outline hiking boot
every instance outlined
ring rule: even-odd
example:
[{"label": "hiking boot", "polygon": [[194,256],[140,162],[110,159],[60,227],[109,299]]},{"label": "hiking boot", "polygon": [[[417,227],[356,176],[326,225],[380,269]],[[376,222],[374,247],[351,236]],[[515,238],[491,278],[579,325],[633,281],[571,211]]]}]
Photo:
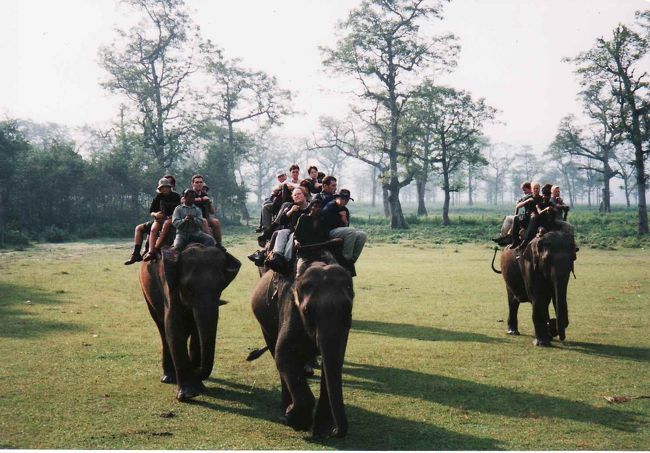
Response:
[{"label": "hiking boot", "polygon": [[136,262],[144,261],[142,256],[138,251],[137,253],[133,253],[130,258],[130,259],[124,262],[124,265],[130,265],[135,263]]}]

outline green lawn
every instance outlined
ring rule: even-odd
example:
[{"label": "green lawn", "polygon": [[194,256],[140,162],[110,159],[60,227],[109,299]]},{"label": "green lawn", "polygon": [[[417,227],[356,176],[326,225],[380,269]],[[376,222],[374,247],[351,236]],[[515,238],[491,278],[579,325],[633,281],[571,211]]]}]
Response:
[{"label": "green lawn", "polygon": [[160,384],[159,337],[148,313],[137,282],[138,265],[122,266],[131,249],[127,241],[38,245],[25,251],[0,253],[0,448],[144,449],[420,449],[647,450],[650,445],[650,399],[637,398],[621,404],[607,403],[605,396],[649,397],[650,389],[650,253],[642,249],[596,250],[583,247],[576,264],[577,280],[571,280],[569,290],[570,325],[565,343],[546,349],[532,347],[531,306],[521,306],[519,338],[505,335],[507,307],[502,279],[490,270],[491,250],[488,245],[437,245],[429,243],[369,244],[359,262],[352,330],[344,370],[344,392],[350,425],[347,438],[315,442],[279,423],[279,383],[274,365],[268,353],[252,363],[244,360],[250,349],[264,344],[247,299],[257,279],[255,268],[244,256],[254,249],[253,241],[231,240],[228,249],[244,262],[241,273],[222,297],[231,302],[221,309],[215,369],[207,383],[209,393],[188,404],[176,402],[174,387]]}]

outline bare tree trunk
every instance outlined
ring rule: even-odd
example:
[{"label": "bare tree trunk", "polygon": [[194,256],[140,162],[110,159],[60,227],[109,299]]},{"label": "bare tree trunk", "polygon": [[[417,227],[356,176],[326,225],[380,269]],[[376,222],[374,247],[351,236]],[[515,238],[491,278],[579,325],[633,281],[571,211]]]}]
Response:
[{"label": "bare tree trunk", "polygon": [[425,199],[426,179],[420,179],[416,181],[417,197],[418,204],[417,213],[418,216],[428,216],[427,210],[425,204]]},{"label": "bare tree trunk", "polygon": [[450,194],[449,175],[446,169],[447,168],[443,168],[443,173],[444,183],[443,188],[444,192],[443,215],[443,225],[447,226],[450,225],[449,212],[450,198]]},{"label": "bare tree trunk", "polygon": [[386,186],[382,185],[382,196],[384,212],[384,216],[387,218],[390,218],[390,214],[389,195],[388,190]]},{"label": "bare tree trunk", "polygon": [[375,208],[376,204],[377,180],[377,169],[374,165],[372,168],[372,186],[371,207]]}]

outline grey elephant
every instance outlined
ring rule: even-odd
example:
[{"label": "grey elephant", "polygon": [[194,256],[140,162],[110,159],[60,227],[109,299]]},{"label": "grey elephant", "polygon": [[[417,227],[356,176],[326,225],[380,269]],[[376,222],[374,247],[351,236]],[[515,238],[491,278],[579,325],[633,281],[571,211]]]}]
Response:
[{"label": "grey elephant", "polygon": [[226,302],[220,300],[221,292],[231,283],[238,273],[241,263],[231,255],[215,247],[208,247],[198,244],[190,244],[179,255],[170,249],[163,249],[163,256],[160,260],[143,263],[140,269],[140,284],[151,315],[159,331],[162,344],[162,360],[163,374],[160,382],[178,384],[177,398],[182,401],[196,396],[205,390],[202,380],[207,379],[213,370],[219,310],[219,306]]},{"label": "grey elephant", "polygon": [[[567,297],[568,282],[573,268],[577,250],[573,235],[562,231],[552,231],[540,237],[534,238],[527,246],[519,258],[517,258],[516,251],[509,247],[503,250],[500,260],[501,270],[494,268],[494,256],[492,262],[492,269],[503,276],[506,286],[509,310],[508,323],[508,334],[519,335],[517,313],[521,302],[532,302],[532,315],[535,332],[534,344],[538,346],[549,346],[552,337],[559,336],[560,340],[565,340],[565,331],[569,324]],[[558,319],[549,319],[549,305],[552,299]]]},{"label": "grey elephant", "polygon": [[[351,275],[339,264],[327,264],[318,262],[311,265],[295,279],[291,277],[280,277],[274,272],[266,272],[258,282],[251,299],[252,310],[260,325],[267,346],[274,358],[281,379],[281,409],[288,425],[297,430],[311,430],[314,437],[342,437],[347,434],[348,424],[344,405],[342,387],[342,369],[351,322],[354,292]],[[303,368],[306,362],[315,356],[319,351],[322,357],[322,369],[320,385],[320,396],[314,413],[315,399],[310,389]],[[277,296],[274,298],[274,275],[277,282]]]}]

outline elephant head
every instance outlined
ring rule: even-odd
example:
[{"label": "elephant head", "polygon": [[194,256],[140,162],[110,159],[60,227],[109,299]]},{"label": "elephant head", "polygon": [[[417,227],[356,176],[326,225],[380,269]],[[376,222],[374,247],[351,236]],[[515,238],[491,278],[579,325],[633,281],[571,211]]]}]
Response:
[{"label": "elephant head", "polygon": [[342,388],[342,369],[352,317],[352,306],[354,295],[352,280],[349,273],[337,265],[309,267],[296,283],[294,293],[294,302],[298,308],[306,333],[317,346],[321,354],[322,360],[321,391],[315,418],[313,434],[317,436],[331,436],[342,437],[347,434],[348,424],[344,406]]},{"label": "elephant head", "polygon": [[180,253],[165,250],[162,259],[157,262],[149,262],[141,267],[140,282],[152,316],[158,327],[163,345],[163,382],[176,382],[178,386],[178,399],[183,400],[198,395],[203,389],[202,380],[206,379],[213,370],[219,306],[225,304],[220,299],[222,291],[229,285],[238,273],[241,263],[231,255],[222,251],[215,247],[207,247],[197,244],[191,244]]}]

